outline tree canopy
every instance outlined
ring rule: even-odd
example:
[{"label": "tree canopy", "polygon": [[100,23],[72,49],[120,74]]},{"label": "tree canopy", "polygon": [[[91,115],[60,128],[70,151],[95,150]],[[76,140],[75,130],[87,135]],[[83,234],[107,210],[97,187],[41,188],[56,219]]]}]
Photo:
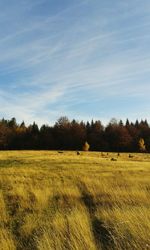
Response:
[{"label": "tree canopy", "polygon": [[136,121],[135,123],[131,122],[127,119],[124,124],[122,120],[118,121],[114,118],[110,121],[108,125],[104,127],[100,120],[88,122],[78,121],[74,120],[70,121],[67,117],[60,117],[54,125],[55,126],[43,125],[40,128],[35,122],[32,124],[27,126],[24,122],[18,124],[15,118],[8,120],[4,119],[4,118],[0,120],[0,150],[6,150],[17,149],[19,150],[24,149],[28,149],[63,150],[82,150],[86,141],[90,146],[90,150],[93,151],[136,152],[150,152],[150,127],[147,120]]}]

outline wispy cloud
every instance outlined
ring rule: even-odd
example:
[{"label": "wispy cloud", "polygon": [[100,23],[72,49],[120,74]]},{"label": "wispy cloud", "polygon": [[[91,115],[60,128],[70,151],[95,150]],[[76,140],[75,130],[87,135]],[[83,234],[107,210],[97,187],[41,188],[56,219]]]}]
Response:
[{"label": "wispy cloud", "polygon": [[[101,116],[103,120],[109,119],[116,114],[122,116],[121,106],[123,101],[127,108],[123,108],[126,117],[132,117],[133,111],[138,105],[137,116],[149,116],[147,111],[150,107],[147,101],[149,97],[150,57],[149,47],[150,41],[149,31],[150,27],[150,19],[148,15],[148,9],[150,9],[150,4],[145,0],[141,2],[137,0],[133,3],[126,1],[124,4],[117,0],[113,6],[111,1],[104,2],[87,0],[88,1],[64,1],[64,4],[56,1],[38,0],[40,1],[15,0],[13,6],[8,7],[7,2],[2,1],[0,16],[0,91],[0,114],[7,117],[16,116],[19,121],[22,120],[29,122],[36,120],[39,124],[53,121],[62,115],[66,115],[77,118],[82,117],[84,119]],[[8,15],[7,30],[4,24]]]}]

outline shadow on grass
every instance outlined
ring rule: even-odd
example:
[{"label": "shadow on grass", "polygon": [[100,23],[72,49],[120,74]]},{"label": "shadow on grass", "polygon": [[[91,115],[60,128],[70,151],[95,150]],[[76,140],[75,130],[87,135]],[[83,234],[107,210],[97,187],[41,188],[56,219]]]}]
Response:
[{"label": "shadow on grass", "polygon": [[97,209],[93,197],[88,190],[85,184],[86,183],[80,182],[79,187],[80,190],[82,195],[82,199],[84,204],[88,210],[90,216],[91,222],[92,230],[96,245],[97,245],[97,249],[101,249],[106,250],[114,249],[114,241],[110,232],[106,227],[104,223],[104,222],[97,218],[95,214]]},{"label": "shadow on grass", "polygon": [[10,217],[10,220],[8,226],[11,231],[12,234],[16,245],[16,250],[37,250],[36,240],[41,234],[40,230],[39,229],[35,229],[30,232],[30,234],[26,235],[21,232],[21,229],[25,222],[25,218],[28,213],[27,214],[27,209],[22,209],[20,206],[20,196],[10,194],[12,195],[5,195],[5,202],[8,213]]}]

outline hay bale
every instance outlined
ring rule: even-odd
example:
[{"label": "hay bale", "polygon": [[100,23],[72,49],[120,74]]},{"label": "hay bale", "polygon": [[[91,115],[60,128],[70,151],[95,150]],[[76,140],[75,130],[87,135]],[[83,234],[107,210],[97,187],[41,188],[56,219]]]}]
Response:
[{"label": "hay bale", "polygon": [[129,153],[129,158],[133,158],[134,156],[130,154]]},{"label": "hay bale", "polygon": [[113,158],[111,158],[111,161],[117,161],[117,159]]}]

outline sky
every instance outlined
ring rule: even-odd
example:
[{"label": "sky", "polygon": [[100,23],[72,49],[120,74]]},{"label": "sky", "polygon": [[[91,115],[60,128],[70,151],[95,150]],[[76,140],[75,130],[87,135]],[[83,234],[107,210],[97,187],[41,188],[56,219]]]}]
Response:
[{"label": "sky", "polygon": [[34,121],[39,124],[53,124],[60,116],[67,116],[70,120],[74,119],[87,121],[100,119],[105,124],[113,117],[124,120],[128,118],[132,121],[139,119],[146,119],[150,122],[150,4],[150,0],[126,0],[126,1],[114,0],[0,0],[0,118],[10,119],[15,116],[18,122],[24,121],[28,124]]}]

